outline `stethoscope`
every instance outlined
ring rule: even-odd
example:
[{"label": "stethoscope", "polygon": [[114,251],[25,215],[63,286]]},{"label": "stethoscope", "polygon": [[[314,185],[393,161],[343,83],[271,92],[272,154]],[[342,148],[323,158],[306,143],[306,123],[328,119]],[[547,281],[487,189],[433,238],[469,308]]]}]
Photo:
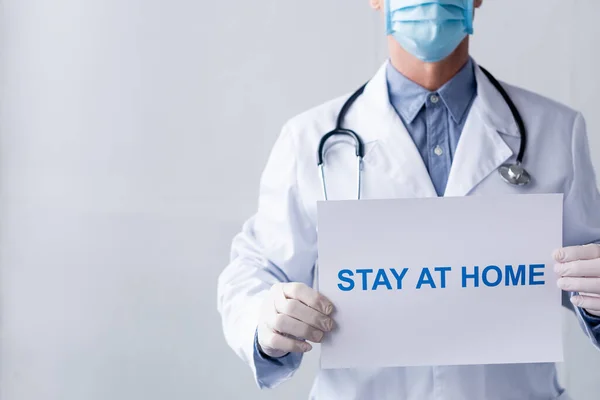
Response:
[{"label": "stethoscope", "polygon": [[[349,129],[343,128],[343,122],[350,108],[363,93],[368,84],[364,84],[345,102],[338,116],[335,129],[323,136],[319,144],[318,153],[318,164],[323,192],[324,200],[328,200],[324,166],[324,154],[325,146],[329,139],[334,136],[348,136],[354,143],[357,162],[357,198],[361,200],[362,179],[364,148],[363,141],[357,133]],[[514,103],[506,91],[493,75],[484,68],[479,67],[486,76],[501,95],[508,106],[517,125],[521,136],[520,149],[515,162],[511,164],[504,164],[498,168],[499,174],[506,183],[517,186],[521,186],[529,184],[531,180],[530,174],[526,171],[522,165],[527,145],[527,137],[525,125],[521,115]]]}]

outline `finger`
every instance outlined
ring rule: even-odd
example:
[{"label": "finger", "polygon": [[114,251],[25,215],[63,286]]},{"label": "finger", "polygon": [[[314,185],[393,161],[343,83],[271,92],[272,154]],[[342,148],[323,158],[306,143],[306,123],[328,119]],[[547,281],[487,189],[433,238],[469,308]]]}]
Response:
[{"label": "finger", "polygon": [[272,319],[267,322],[268,327],[274,331],[280,333],[293,336],[296,338],[308,340],[313,342],[320,343],[324,335],[324,332],[289,316],[284,314],[276,314]]},{"label": "finger", "polygon": [[600,293],[600,278],[594,278],[566,277],[558,279],[557,284],[563,291],[572,292],[588,292],[597,294]]},{"label": "finger", "polygon": [[297,300],[293,299],[289,299],[282,295],[277,297],[275,300],[275,310],[280,314],[284,314],[307,324],[324,332],[332,331],[333,326],[333,320],[329,317],[311,308]]},{"label": "finger", "polygon": [[333,304],[325,297],[313,289],[302,283],[287,283],[283,285],[283,292],[288,299],[295,299],[316,310],[326,315],[332,314],[333,308]]},{"label": "finger", "polygon": [[264,334],[260,341],[261,347],[266,354],[273,350],[286,353],[302,353],[310,351],[312,347],[309,343],[288,337],[276,332],[270,331],[264,333]]},{"label": "finger", "polygon": [[583,292],[579,292],[576,294],[584,296],[600,298],[600,294],[589,293]]},{"label": "finger", "polygon": [[592,260],[580,260],[563,263],[556,264],[554,268],[557,274],[563,277],[600,277],[600,259],[594,259]]},{"label": "finger", "polygon": [[562,263],[579,260],[590,260],[600,258],[600,245],[596,244],[588,244],[590,245],[578,246],[566,247],[555,251],[553,255],[554,259],[558,262]]},{"label": "finger", "polygon": [[596,297],[581,295],[577,295],[570,298],[573,305],[577,307],[585,309],[589,313],[597,316],[600,315],[600,298]]}]

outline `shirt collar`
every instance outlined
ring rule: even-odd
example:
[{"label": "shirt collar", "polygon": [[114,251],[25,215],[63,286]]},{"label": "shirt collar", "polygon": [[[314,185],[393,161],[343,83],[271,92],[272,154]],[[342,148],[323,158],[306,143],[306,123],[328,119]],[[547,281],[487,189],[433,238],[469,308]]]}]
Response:
[{"label": "shirt collar", "polygon": [[[388,63],[386,73],[390,101],[394,107],[401,115],[406,123],[410,124],[415,118],[425,103],[426,103],[427,97],[433,93],[407,78],[394,68],[391,63]],[[437,92],[456,123],[461,123],[471,103],[477,92],[477,86],[473,61],[469,58],[467,63],[453,78],[440,88]]]}]

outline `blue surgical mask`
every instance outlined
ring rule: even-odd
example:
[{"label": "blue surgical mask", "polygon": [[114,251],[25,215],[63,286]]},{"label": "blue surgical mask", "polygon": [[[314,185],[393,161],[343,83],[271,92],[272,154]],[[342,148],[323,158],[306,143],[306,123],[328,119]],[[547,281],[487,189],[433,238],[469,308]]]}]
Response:
[{"label": "blue surgical mask", "polygon": [[443,60],[453,52],[468,34],[473,34],[473,0],[385,0],[385,13],[387,34],[392,35],[399,44],[408,52],[424,62],[435,62]]}]

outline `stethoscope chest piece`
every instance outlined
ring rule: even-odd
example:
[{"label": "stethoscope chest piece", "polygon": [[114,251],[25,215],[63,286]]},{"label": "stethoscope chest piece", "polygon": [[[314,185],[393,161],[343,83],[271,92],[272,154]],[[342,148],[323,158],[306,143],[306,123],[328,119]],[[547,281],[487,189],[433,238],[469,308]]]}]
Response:
[{"label": "stethoscope chest piece", "polygon": [[504,181],[512,185],[523,186],[529,184],[531,180],[531,177],[527,171],[519,164],[510,164],[508,165],[502,165],[498,170]]}]

